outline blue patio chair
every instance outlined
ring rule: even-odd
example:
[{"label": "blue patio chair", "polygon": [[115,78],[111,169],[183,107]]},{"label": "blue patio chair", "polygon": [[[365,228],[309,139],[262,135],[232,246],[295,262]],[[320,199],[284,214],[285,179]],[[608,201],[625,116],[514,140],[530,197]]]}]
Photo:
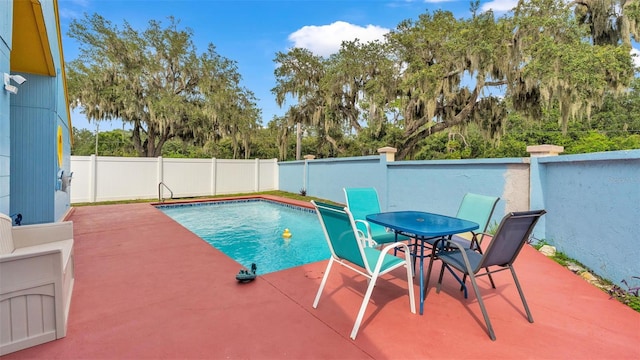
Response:
[{"label": "blue patio chair", "polygon": [[[407,279],[411,312],[415,314],[415,303],[412,278],[410,255],[406,244],[398,242],[386,246],[381,250],[366,246],[360,239],[353,217],[348,208],[336,206],[319,202],[311,201],[316,210],[331,252],[331,256],[313,304],[313,308],[317,308],[323,289],[326,283],[333,264],[337,263],[362,275],[368,279],[368,286],[354,325],[350,337],[355,340],[359,328],[372,293],[379,276],[387,273],[399,267],[405,266],[407,270]],[[388,253],[396,247],[404,247],[406,253],[403,258],[394,256]]]},{"label": "blue patio chair", "polygon": [[[487,228],[496,206],[500,198],[496,197],[472,193],[466,193],[460,204],[455,217],[474,222],[478,224],[479,228],[475,231],[454,235],[449,239],[465,248],[472,249],[482,253],[480,245],[486,233]],[[425,240],[427,247],[433,247],[437,238]],[[461,290],[465,290],[465,298],[466,292],[464,285],[467,276],[463,276],[461,283]],[[488,277],[493,288],[496,288],[492,277],[489,273]]]},{"label": "blue patio chair", "polygon": [[370,223],[366,221],[366,216],[371,214],[380,213],[381,211],[378,194],[375,188],[371,187],[366,187],[362,188],[343,188],[345,195],[346,203],[356,223],[357,229],[365,234],[369,239],[369,245],[374,247],[378,245],[400,241],[409,241],[409,237],[401,235],[396,236],[394,232],[390,232],[381,225]]},{"label": "blue patio chair", "polygon": [[[481,244],[486,234],[486,230],[489,225],[492,216],[496,206],[500,198],[496,197],[472,193],[467,193],[463,198],[455,217],[475,222],[480,226],[477,230],[466,233],[453,235],[450,239],[464,247],[472,249],[482,253]],[[495,288],[495,284],[490,272],[488,275],[492,287]],[[463,287],[467,276],[463,276],[462,282]]]},{"label": "blue patio chair", "polygon": [[[425,298],[434,261],[439,260],[443,263],[441,268],[436,293],[440,291],[445,268],[454,269],[469,277],[484,318],[490,339],[497,340],[486,310],[476,281],[476,277],[485,275],[509,269],[512,275],[527,315],[528,321],[533,324],[533,319],[514,269],[513,264],[522,248],[527,242],[532,231],[540,217],[545,214],[546,210],[536,210],[523,212],[513,212],[506,215],[502,220],[492,240],[483,254],[447,239],[440,239],[434,244],[426,277],[427,281],[424,291]],[[441,242],[446,242],[446,246],[450,251],[436,251]],[[486,272],[478,273],[485,268]]]},{"label": "blue patio chair", "polygon": [[480,245],[486,233],[486,231],[496,206],[500,198],[498,197],[483,195],[472,193],[467,193],[463,198],[455,217],[475,222],[480,226],[476,231],[452,236],[451,240],[467,248],[470,248],[482,252]]}]

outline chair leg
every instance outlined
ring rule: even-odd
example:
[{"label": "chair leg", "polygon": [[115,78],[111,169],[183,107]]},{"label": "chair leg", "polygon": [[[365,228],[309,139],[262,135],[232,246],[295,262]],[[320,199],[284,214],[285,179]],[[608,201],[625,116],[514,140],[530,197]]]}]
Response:
[{"label": "chair leg", "polygon": [[[416,271],[416,263],[418,255],[417,250],[418,239],[416,238],[410,238],[409,242],[411,242],[412,239],[413,241],[413,250],[412,254],[413,254],[412,259],[413,273],[415,277]],[[411,245],[409,245],[409,247],[410,249]]]},{"label": "chair leg", "polygon": [[[493,289],[497,289],[496,288],[494,281],[490,272],[489,268],[487,267],[485,270],[490,281],[490,283]],[[466,275],[464,275],[462,279],[462,283],[461,286],[460,291],[464,290],[464,283],[466,279]]]},{"label": "chair leg", "polygon": [[354,341],[358,331],[367,306],[369,302],[372,292],[375,286],[377,280],[378,274],[374,274],[370,280],[369,285],[367,289],[362,303],[359,311],[353,328],[350,336]]},{"label": "chair leg", "polygon": [[331,257],[325,270],[325,272],[319,288],[313,304],[313,308],[317,308],[322,292],[327,280],[334,261],[333,257]]},{"label": "chair leg", "polygon": [[445,265],[443,261],[441,268],[441,270],[440,272],[438,281],[436,291],[436,293],[438,293],[440,292],[443,278],[444,271],[445,269]]},{"label": "chair leg", "polygon": [[495,334],[493,329],[484,304],[482,298],[482,296],[477,285],[475,277],[473,273],[469,273],[469,277],[471,282],[484,318],[490,338],[494,341],[496,340]]},{"label": "chair leg", "polygon": [[494,290],[496,287],[494,281],[488,267],[484,269],[486,270],[486,271],[492,287]]},{"label": "chair leg", "polygon": [[415,298],[414,293],[413,276],[411,266],[411,255],[405,253],[405,266],[407,270],[407,275],[408,289],[410,301],[410,311],[414,314],[416,313],[415,306]]},{"label": "chair leg", "polygon": [[529,323],[533,323],[534,321],[524,296],[524,294],[522,290],[514,269],[512,265],[509,268],[511,272],[513,277],[521,299],[525,309]]}]

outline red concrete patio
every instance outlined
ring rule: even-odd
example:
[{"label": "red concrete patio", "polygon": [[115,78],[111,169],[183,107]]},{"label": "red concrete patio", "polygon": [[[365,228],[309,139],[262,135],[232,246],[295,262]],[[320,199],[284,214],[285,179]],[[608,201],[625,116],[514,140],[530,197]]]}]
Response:
[{"label": "red concrete patio", "polygon": [[366,279],[337,267],[330,278],[318,308],[311,306],[325,267],[324,261],[261,276],[251,283],[238,284],[234,277],[240,266],[149,204],[129,204],[82,207],[75,208],[68,218],[74,222],[76,278],[66,338],[7,355],[3,359],[332,359],[605,359],[640,359],[640,315],[528,246],[524,249],[515,265],[535,321],[528,324],[515,287],[507,271],[493,275],[498,289],[491,289],[484,276],[479,281],[497,338],[496,342],[489,340],[479,307],[472,291],[465,300],[452,277],[445,274],[443,291],[437,295],[433,286],[429,289],[424,316],[410,314],[404,269],[382,278],[374,292],[356,340],[348,338],[366,286]]}]

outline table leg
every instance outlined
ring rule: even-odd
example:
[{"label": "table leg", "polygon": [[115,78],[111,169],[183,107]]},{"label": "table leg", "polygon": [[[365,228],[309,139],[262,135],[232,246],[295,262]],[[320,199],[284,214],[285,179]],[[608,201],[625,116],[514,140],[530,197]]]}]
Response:
[{"label": "table leg", "polygon": [[[424,295],[424,271],[423,267],[424,253],[424,245],[420,243],[420,305],[419,314],[422,315],[423,313]],[[418,241],[418,240],[417,236],[416,239],[416,245]]]}]

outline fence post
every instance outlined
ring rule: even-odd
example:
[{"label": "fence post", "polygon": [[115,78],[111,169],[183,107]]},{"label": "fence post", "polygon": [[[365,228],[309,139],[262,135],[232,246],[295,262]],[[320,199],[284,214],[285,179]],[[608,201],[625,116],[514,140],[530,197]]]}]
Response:
[{"label": "fence post", "polygon": [[212,159],[211,168],[211,195],[214,196],[216,195],[216,187],[217,167],[217,160],[214,156]]},{"label": "fence post", "polygon": [[255,158],[254,167],[254,192],[259,192],[260,190],[260,160],[257,158]]},{"label": "fence post", "polygon": [[[157,157],[157,183],[158,185],[163,182],[163,160],[162,156],[158,156],[160,157]],[[159,187],[159,194],[158,194],[160,198],[164,198],[164,189],[163,187]]]},{"label": "fence post", "polygon": [[386,159],[386,162],[391,162],[395,161],[395,154],[397,151],[397,149],[392,147],[386,146],[388,147],[384,147],[377,149],[378,153]]},{"label": "fence post", "polygon": [[384,182],[383,189],[380,190],[384,195],[381,200],[382,209],[389,209],[389,200],[390,198],[388,182],[389,182],[389,173],[387,163],[395,161],[395,154],[397,151],[397,149],[392,147],[386,146],[388,147],[382,147],[377,150],[380,155],[380,170],[384,175]]},{"label": "fence post", "polygon": [[[537,161],[541,157],[556,156],[564,151],[564,147],[555,145],[535,145],[533,146],[527,146],[526,150],[530,153],[530,181],[529,204],[530,210],[546,209],[545,196],[546,172],[546,168]],[[546,224],[545,217],[541,217],[533,232],[533,237],[540,240],[546,238]]]},{"label": "fence post", "polygon": [[315,155],[304,155],[303,179],[303,190],[304,188],[306,194],[310,194],[309,188],[308,169],[309,165],[309,161],[315,159]]},{"label": "fence post", "polygon": [[274,180],[273,186],[275,189],[276,190],[280,190],[279,185],[279,165],[277,157],[272,159],[273,165],[273,182]]},{"label": "fence post", "polygon": [[97,181],[98,177],[97,170],[97,158],[95,154],[91,154],[90,157],[89,183],[89,202],[95,203],[97,198]]}]

